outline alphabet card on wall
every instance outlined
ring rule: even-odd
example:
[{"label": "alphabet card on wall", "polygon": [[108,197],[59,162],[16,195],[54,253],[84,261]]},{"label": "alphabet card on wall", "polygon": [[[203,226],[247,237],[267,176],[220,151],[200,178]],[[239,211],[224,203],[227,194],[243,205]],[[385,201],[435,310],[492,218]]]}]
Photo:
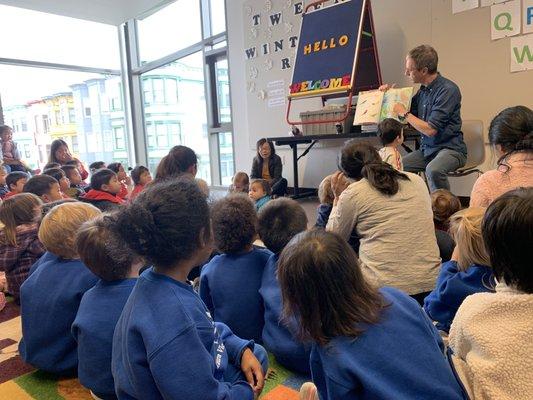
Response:
[{"label": "alphabet card on wall", "polygon": [[493,5],[491,8],[491,36],[492,40],[495,40],[507,37],[518,35],[521,33],[521,0],[513,0],[501,4]]},{"label": "alphabet card on wall", "polygon": [[528,70],[533,70],[533,34],[528,34],[530,35],[525,35],[511,38],[511,72],[516,72]]},{"label": "alphabet card on wall", "polygon": [[466,11],[480,7],[479,6],[479,0],[453,0],[452,5],[452,13],[454,14]]},{"label": "alphabet card on wall", "polygon": [[522,33],[525,34],[529,33],[533,33],[533,0],[523,0],[522,17]]}]

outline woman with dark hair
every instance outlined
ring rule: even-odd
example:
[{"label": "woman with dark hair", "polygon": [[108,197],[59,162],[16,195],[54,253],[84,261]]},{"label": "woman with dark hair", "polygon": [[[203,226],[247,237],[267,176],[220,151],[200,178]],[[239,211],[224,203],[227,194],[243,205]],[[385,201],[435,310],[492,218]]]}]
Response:
[{"label": "woman with dark hair", "polygon": [[418,304],[401,291],[388,287],[377,289],[366,281],[354,252],[340,236],[319,229],[302,233],[292,239],[279,256],[278,278],[282,294],[285,319],[298,321],[300,339],[312,343],[310,362],[312,377],[322,400],[375,399],[464,399],[462,391],[443,353],[443,344],[439,334]]},{"label": "woman with dark hair", "polygon": [[263,138],[258,141],[256,147],[257,151],[257,155],[254,157],[250,177],[252,179],[264,179],[268,181],[271,187],[272,195],[279,196],[284,196],[287,192],[287,180],[282,177],[282,162],[280,157],[275,153],[275,149],[273,143]]},{"label": "woman with dark hair", "polygon": [[[369,143],[352,140],[342,148],[339,168],[344,172],[337,172],[332,180],[334,203],[326,229],[338,234],[347,240],[354,231],[360,239],[359,255],[364,275],[379,286],[391,286],[406,292],[422,304],[424,298],[434,287],[440,264],[439,252],[433,227],[433,216],[430,197],[425,183],[419,176],[412,173],[398,171],[388,164],[382,161],[377,150]],[[354,183],[349,183],[347,177]]]},{"label": "woman with dark hair", "polygon": [[489,140],[499,157],[497,169],[486,172],[478,178],[473,187],[469,206],[486,207],[496,198],[502,194],[518,187],[533,187],[533,110],[524,106],[516,106],[507,108],[500,112],[492,121],[489,128]]},{"label": "woman with dark hair", "polygon": [[55,139],[51,144],[49,159],[48,163],[57,163],[61,166],[66,165],[68,162],[73,160],[77,162],[77,167],[83,180],[87,179],[89,175],[82,162],[72,156],[68,147],[68,145],[64,140],[60,139]]},{"label": "woman with dark hair", "polygon": [[155,182],[158,182],[170,178],[176,178],[185,174],[189,174],[193,177],[196,176],[198,168],[198,158],[195,152],[190,148],[182,145],[178,145],[171,148],[171,149],[167,155],[161,159],[156,171]]}]

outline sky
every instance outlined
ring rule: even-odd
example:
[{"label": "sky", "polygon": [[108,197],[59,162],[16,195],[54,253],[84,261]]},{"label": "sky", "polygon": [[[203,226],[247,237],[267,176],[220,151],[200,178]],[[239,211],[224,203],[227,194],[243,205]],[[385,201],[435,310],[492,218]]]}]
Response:
[{"label": "sky", "polygon": [[[116,26],[38,12],[9,6],[0,5],[0,13],[2,21],[0,25],[0,57],[102,68],[120,69],[118,30]],[[139,50],[142,60],[151,61],[179,50],[201,40],[199,0],[179,0],[139,22]],[[99,75],[37,68],[19,67],[0,64],[0,95],[4,106],[22,104],[46,95],[69,90],[69,85],[97,77]],[[224,27],[223,0],[212,0],[213,14],[217,19],[213,23],[215,31],[222,31]]]}]

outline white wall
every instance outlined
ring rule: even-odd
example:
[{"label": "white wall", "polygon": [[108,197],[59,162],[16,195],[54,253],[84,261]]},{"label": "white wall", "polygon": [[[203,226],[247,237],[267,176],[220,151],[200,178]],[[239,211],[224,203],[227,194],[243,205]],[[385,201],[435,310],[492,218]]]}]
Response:
[{"label": "white wall", "polygon": [[[419,44],[426,43],[433,45],[439,53],[439,69],[443,75],[455,81],[461,89],[463,97],[462,110],[462,119],[482,119],[486,131],[492,117],[503,108],[521,103],[533,109],[533,71],[522,72],[513,74],[509,73],[510,53],[509,39],[490,41],[490,8],[477,9],[460,14],[451,15],[451,0],[433,0],[429,1],[411,0],[373,0],[372,4],[382,75],[385,82],[395,82],[399,85],[409,85],[408,80],[403,75],[404,56],[409,49]],[[237,170],[249,171],[254,153],[250,141],[258,136],[251,131],[259,128],[271,137],[286,135],[289,129],[285,121],[285,108],[276,108],[268,110],[268,118],[257,123],[260,116],[249,115],[246,102],[246,67],[243,52],[244,47],[243,8],[244,0],[226,0],[228,29],[230,74],[233,110],[235,155]],[[318,148],[300,161],[300,185],[308,187],[317,187],[322,177],[335,169],[338,148]],[[452,180],[452,190],[461,195],[468,195],[475,178],[473,174],[470,179]],[[292,160],[290,151],[279,148],[278,152],[284,160],[284,174],[292,185]],[[491,151],[487,148],[487,160],[483,167],[487,169],[492,167]],[[285,80],[290,81],[290,71]],[[275,4],[283,0],[273,0]]]}]

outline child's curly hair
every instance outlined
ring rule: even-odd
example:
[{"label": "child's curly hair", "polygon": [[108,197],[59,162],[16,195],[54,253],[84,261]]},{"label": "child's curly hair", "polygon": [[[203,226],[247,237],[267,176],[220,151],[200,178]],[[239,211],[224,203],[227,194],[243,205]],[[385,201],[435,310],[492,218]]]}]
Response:
[{"label": "child's curly hair", "polygon": [[230,254],[238,253],[253,242],[257,231],[257,215],[252,201],[244,194],[232,194],[214,203],[212,210],[212,220],[215,244],[219,251]]}]

